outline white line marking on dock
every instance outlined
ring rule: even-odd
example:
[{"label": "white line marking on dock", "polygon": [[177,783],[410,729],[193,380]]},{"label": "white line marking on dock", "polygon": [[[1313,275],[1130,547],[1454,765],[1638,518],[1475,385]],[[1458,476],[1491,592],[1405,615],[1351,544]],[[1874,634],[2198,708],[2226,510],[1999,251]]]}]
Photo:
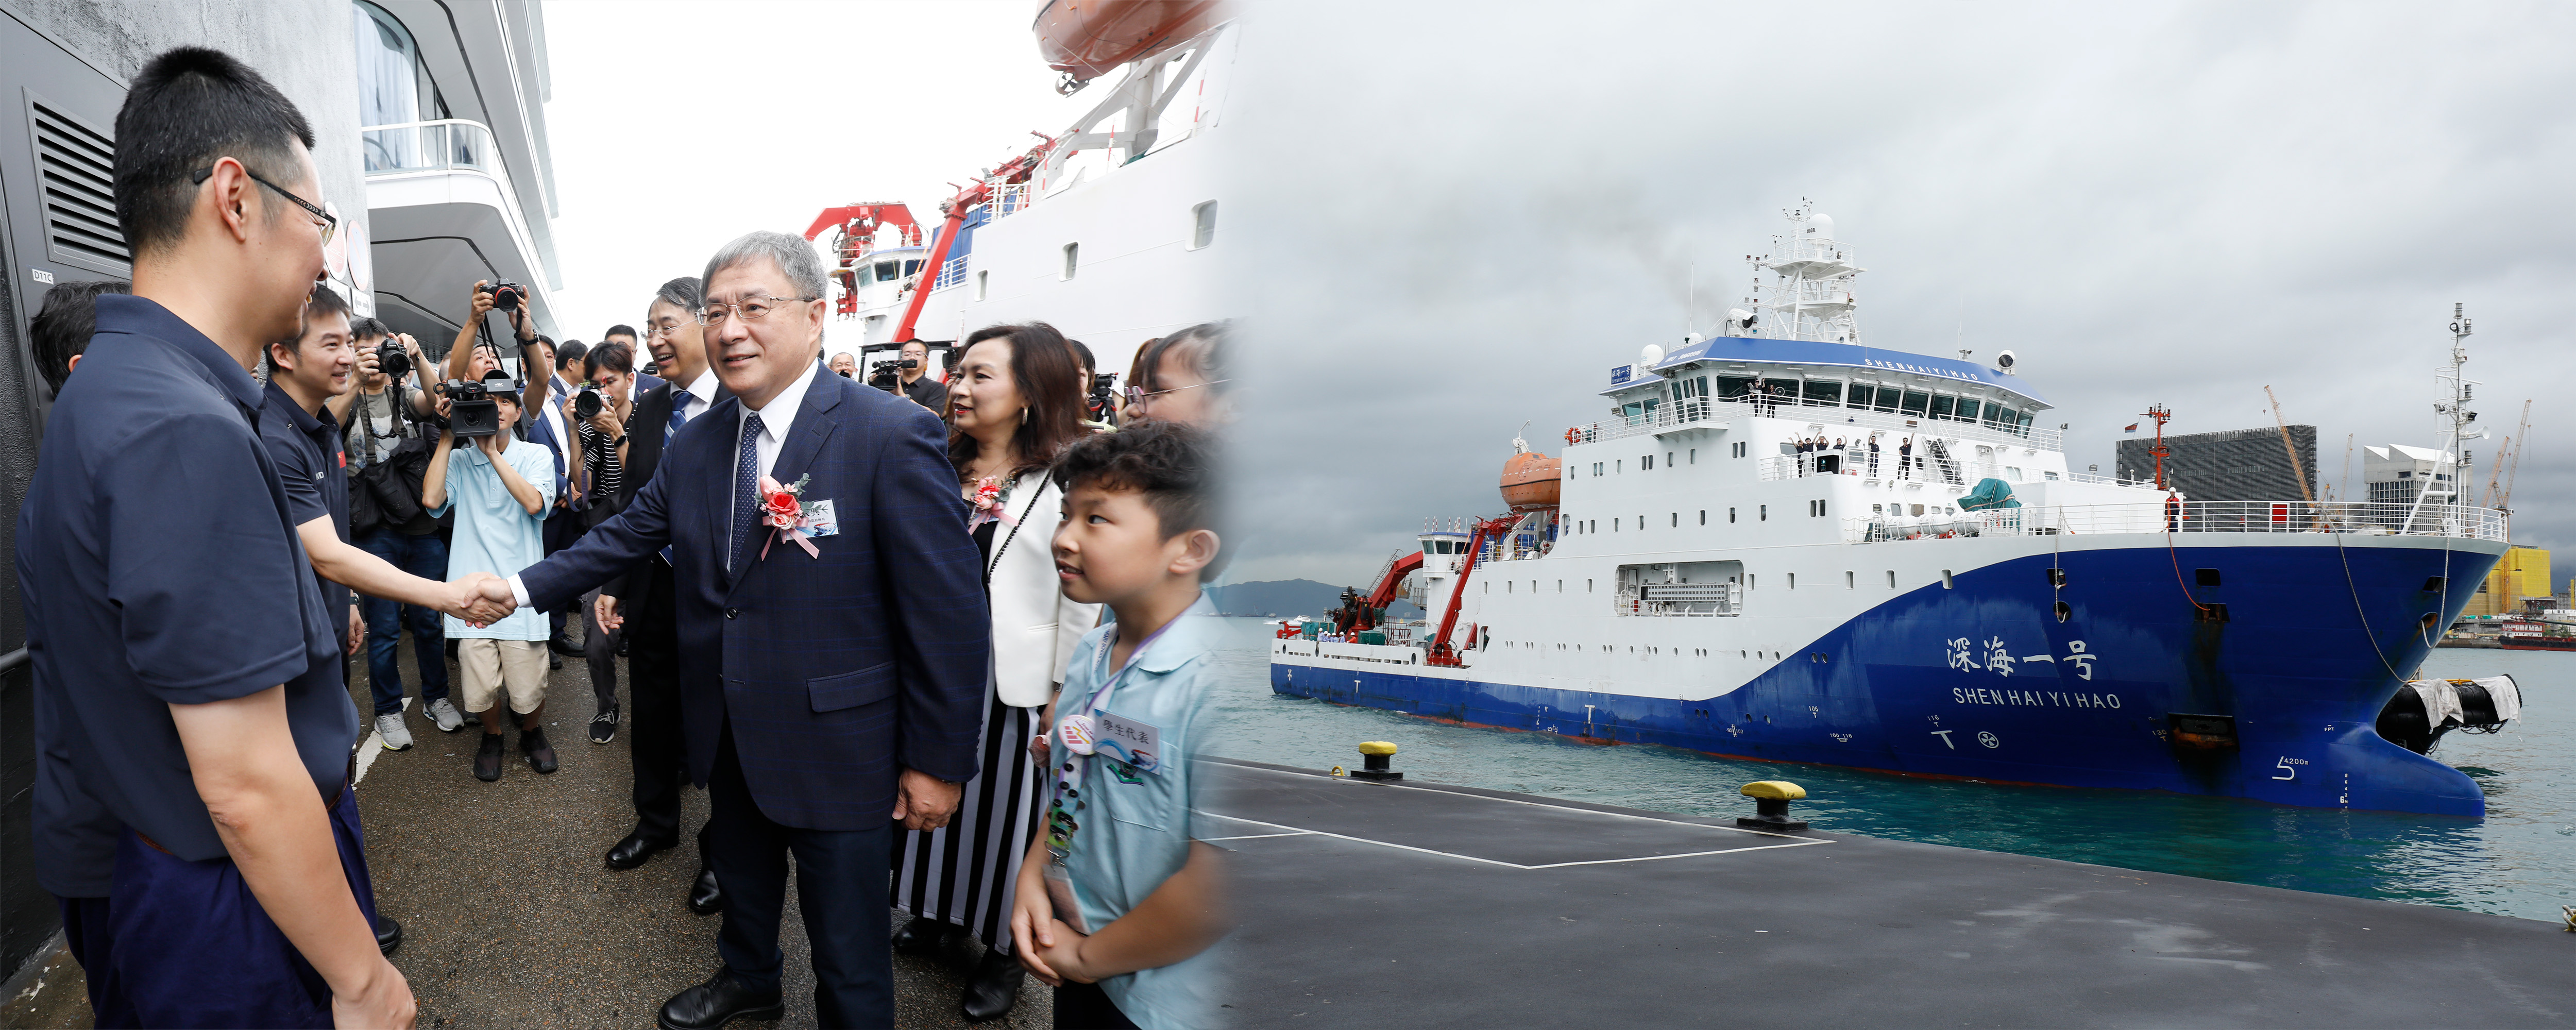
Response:
[{"label": "white line marking on dock", "polygon": [[[1529,865],[1317,830],[1307,829],[1202,810],[1192,809],[1195,814],[1293,832],[1220,838],[1201,838],[1210,841],[1312,835],[1453,858],[1523,870],[1537,870],[1589,865],[1650,861],[1790,848],[1833,843],[1829,840],[1800,839],[1787,843],[1677,854],[1627,857]],[[1687,823],[1673,824],[1708,829],[1728,829]],[[1607,815],[1616,813],[1591,813]]]},{"label": "white line marking on dock", "polygon": [[[1368,783],[1372,787],[1416,791],[1471,798],[1601,816],[1662,823],[1679,826],[1777,837],[1809,843],[1824,843],[1828,842],[1768,831],[1705,823],[1692,822],[1626,813],[1601,811],[1567,805],[1405,785],[1400,783]],[[1239,769],[1317,779],[1313,774],[1248,766],[1232,766]],[[1340,781],[1356,783],[1367,781]]]}]

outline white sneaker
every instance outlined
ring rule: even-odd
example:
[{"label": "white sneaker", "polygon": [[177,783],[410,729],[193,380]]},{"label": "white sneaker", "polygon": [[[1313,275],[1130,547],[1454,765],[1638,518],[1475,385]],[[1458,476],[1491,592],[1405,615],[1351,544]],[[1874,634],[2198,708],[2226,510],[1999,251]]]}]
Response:
[{"label": "white sneaker", "polygon": [[464,724],[464,717],[452,704],[448,698],[442,697],[431,702],[427,707],[426,712],[442,732],[454,733]]},{"label": "white sneaker", "polygon": [[388,750],[400,751],[408,749],[413,746],[413,741],[401,712],[378,715],[375,721],[376,729],[383,739],[383,746]]}]

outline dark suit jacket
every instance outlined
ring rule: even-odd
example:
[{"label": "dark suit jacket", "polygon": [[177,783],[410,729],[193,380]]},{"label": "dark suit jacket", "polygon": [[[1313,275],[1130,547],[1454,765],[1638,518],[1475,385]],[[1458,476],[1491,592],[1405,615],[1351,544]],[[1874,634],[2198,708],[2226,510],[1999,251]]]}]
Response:
[{"label": "dark suit jacket", "polygon": [[771,475],[785,484],[810,475],[803,499],[833,501],[840,533],[813,540],[820,558],[787,541],[760,556],[756,541],[738,570],[724,568],[741,405],[729,397],[683,427],[627,509],[574,546],[521,573],[533,607],[551,609],[631,568],[666,544],[673,547],[685,740],[692,779],[705,786],[728,721],[749,789],[765,816],[791,827],[835,831],[869,830],[887,823],[900,767],[961,783],[976,774],[989,635],[978,562],[938,418],[912,404],[825,371],[816,376],[786,435]]}]

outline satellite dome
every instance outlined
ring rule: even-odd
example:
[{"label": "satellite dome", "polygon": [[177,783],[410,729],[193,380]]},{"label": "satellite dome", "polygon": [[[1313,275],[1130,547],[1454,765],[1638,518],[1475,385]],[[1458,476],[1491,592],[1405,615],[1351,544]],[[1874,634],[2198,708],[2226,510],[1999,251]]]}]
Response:
[{"label": "satellite dome", "polygon": [[1809,217],[1810,227],[1805,235],[1813,239],[1830,240],[1834,238],[1835,222],[1830,216],[1821,212],[1812,212]]},{"label": "satellite dome", "polygon": [[1662,361],[1665,353],[1659,345],[1649,344],[1643,348],[1640,358],[1640,365],[1645,369],[1650,370]]}]

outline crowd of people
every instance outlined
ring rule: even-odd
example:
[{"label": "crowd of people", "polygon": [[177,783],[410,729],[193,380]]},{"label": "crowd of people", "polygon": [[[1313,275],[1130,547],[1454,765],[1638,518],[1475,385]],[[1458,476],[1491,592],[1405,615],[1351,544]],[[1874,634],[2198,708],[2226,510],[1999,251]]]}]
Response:
[{"label": "crowd of people", "polygon": [[982,943],[959,1006],[972,1021],[1007,1013],[1030,974],[1055,988],[1055,1025],[1182,1027],[1214,1017],[1214,949],[1225,933],[1220,851],[1193,832],[1191,757],[1204,731],[1213,622],[1201,585],[1222,567],[1213,444],[1234,400],[1223,324],[1144,342],[1119,394],[1109,394],[1089,348],[1036,321],[973,331],[933,375],[927,344],[909,340],[884,386],[825,349],[826,277],[814,249],[791,233],[748,232],[646,300],[644,324],[557,346],[507,284],[475,283],[456,341],[436,360],[323,284],[324,250],[339,225],[318,202],[312,130],[295,106],[252,69],[215,50],[180,47],[143,65],[116,120],[115,196],[134,281],[57,284],[33,324],[37,363],[57,395],[15,538],[35,679],[37,877],[56,896],[100,1026],[412,1026],[415,1000],[389,955],[403,930],[378,912],[358,812],[348,660],[365,649],[374,729],[387,750],[415,746],[399,647],[409,633],[421,719],[446,734],[479,729],[471,775],[491,783],[514,759],[545,775],[567,760],[547,737],[549,671],[578,656],[592,684],[591,742],[628,734],[635,827],[603,855],[608,870],[633,869],[680,843],[683,791],[710,792],[688,905],[722,917],[715,974],[662,1004],[659,1026],[703,1029],[782,1013],[779,926],[792,854],[823,1026],[891,1025],[893,951],[952,955]]}]

